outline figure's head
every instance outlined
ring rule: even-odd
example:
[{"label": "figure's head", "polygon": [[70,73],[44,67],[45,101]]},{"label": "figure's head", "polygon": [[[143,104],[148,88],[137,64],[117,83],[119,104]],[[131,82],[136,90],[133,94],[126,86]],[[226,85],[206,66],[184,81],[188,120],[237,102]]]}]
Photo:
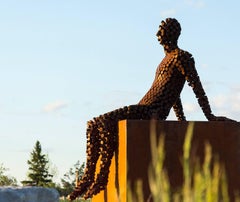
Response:
[{"label": "figure's head", "polygon": [[177,41],[179,36],[181,32],[181,28],[180,24],[176,19],[172,18],[167,18],[166,20],[161,22],[161,25],[159,25],[159,29],[156,35],[158,37],[158,41],[159,41],[161,45],[174,46],[178,45],[177,44]]}]

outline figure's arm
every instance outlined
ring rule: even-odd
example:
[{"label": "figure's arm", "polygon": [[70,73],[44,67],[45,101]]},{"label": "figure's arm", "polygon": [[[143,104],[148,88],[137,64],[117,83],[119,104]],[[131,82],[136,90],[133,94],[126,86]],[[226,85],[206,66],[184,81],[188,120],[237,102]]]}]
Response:
[{"label": "figure's arm", "polygon": [[195,67],[195,63],[193,58],[192,55],[186,52],[185,53],[181,59],[180,71],[184,74],[189,86],[191,86],[195,94],[199,104],[206,118],[210,121],[223,121],[228,120],[232,121],[232,120],[225,117],[217,117],[212,113],[210,105],[207,97],[203,88],[199,77]]},{"label": "figure's arm", "polygon": [[189,59],[189,61],[184,61],[189,63],[184,65],[185,67],[186,74],[185,77],[187,81],[189,86],[191,86],[195,94],[199,104],[205,116],[208,120],[214,120],[215,118],[215,117],[212,112],[211,109],[208,99],[202,86],[200,79],[196,70],[195,65],[194,59],[190,56]]},{"label": "figure's arm", "polygon": [[180,97],[178,97],[178,98],[173,106],[173,107],[175,114],[179,121],[185,121],[186,119],[186,117],[184,115],[183,109]]}]

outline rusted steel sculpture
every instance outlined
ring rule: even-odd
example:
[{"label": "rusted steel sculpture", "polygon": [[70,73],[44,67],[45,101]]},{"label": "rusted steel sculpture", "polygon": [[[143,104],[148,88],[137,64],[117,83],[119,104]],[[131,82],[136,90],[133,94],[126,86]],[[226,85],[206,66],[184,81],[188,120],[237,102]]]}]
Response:
[{"label": "rusted steel sculpture", "polygon": [[[225,117],[217,117],[213,115],[208,100],[201,83],[195,67],[194,60],[191,54],[178,48],[177,41],[181,31],[181,27],[178,21],[172,18],[167,18],[164,22],[163,20],[156,35],[161,45],[163,45],[165,53],[165,57],[157,68],[155,78],[151,87],[149,90],[137,105],[132,105],[117,109],[108,113],[99,116],[88,122],[86,136],[87,134],[87,159],[85,172],[74,191],[68,196],[72,200],[79,196],[84,195],[84,198],[89,198],[103,190],[104,190],[108,182],[109,169],[114,152],[118,149],[118,121],[125,119],[149,119],[166,120],[172,106],[179,121],[183,121],[186,120],[184,115],[180,97],[185,81],[192,87],[205,116],[210,121],[219,121],[231,120]],[[95,177],[96,163],[100,157],[100,171]]]}]

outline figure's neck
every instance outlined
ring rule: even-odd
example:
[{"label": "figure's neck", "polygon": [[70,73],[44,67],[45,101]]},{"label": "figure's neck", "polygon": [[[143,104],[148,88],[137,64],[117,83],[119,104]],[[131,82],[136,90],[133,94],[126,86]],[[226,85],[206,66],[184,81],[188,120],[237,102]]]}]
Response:
[{"label": "figure's neck", "polygon": [[177,45],[165,45],[163,46],[164,48],[164,52],[167,53],[165,54],[170,53],[175,50],[179,48],[178,47]]}]

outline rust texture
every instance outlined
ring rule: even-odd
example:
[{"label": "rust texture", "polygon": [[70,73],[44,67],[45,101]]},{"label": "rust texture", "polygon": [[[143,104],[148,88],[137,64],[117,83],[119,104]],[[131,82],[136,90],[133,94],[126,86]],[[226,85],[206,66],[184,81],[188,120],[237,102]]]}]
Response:
[{"label": "rust texture", "polygon": [[[78,183],[73,193],[68,196],[72,201],[78,196],[84,196],[85,199],[90,198],[94,195],[105,189],[108,182],[109,169],[114,152],[118,150],[118,121],[126,119],[138,119],[147,120],[151,119],[162,120],[166,120],[166,119],[172,107],[179,121],[186,121],[181,101],[180,95],[186,80],[192,88],[195,94],[199,104],[204,114],[209,121],[219,121],[231,120],[224,117],[220,117],[214,116],[211,110],[208,99],[205,93],[196,70],[194,60],[192,56],[189,52],[180,49],[177,44],[178,38],[181,31],[181,27],[178,21],[172,18],[167,18],[166,20],[161,22],[157,35],[158,40],[163,47],[165,54],[164,58],[157,68],[155,78],[151,87],[138,104],[124,107],[99,116],[88,122],[86,134],[87,138],[87,147],[86,151],[87,155],[87,161],[84,175]],[[100,169],[95,178],[96,165],[99,158],[101,162]]]}]

